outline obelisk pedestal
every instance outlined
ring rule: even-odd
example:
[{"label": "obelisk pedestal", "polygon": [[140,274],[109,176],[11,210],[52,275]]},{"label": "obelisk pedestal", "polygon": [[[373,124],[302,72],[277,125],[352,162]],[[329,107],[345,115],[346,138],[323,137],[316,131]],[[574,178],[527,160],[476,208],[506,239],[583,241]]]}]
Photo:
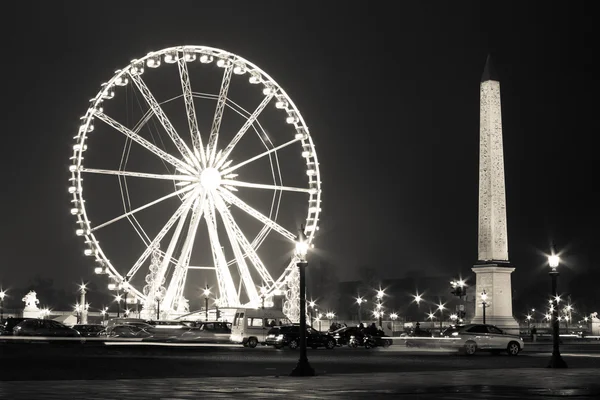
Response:
[{"label": "obelisk pedestal", "polygon": [[479,189],[478,263],[472,268],[476,275],[476,313],[472,323],[483,323],[484,303],[480,297],[484,290],[487,297],[485,304],[485,322],[513,332],[518,330],[519,326],[512,313],[511,273],[515,270],[508,261],[508,248],[503,150],[500,87],[498,78],[488,55],[480,86],[480,142]]}]

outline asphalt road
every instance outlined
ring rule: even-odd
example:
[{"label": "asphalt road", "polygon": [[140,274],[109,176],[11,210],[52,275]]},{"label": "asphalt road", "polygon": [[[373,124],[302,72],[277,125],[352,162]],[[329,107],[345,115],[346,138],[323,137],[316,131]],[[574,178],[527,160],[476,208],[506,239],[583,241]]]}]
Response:
[{"label": "asphalt road", "polygon": [[[276,350],[268,347],[246,348],[234,345],[212,346],[182,346],[138,345],[130,344],[109,346],[71,343],[57,344],[26,344],[0,345],[0,381],[21,380],[135,379],[166,378],[269,376],[287,376],[297,363],[299,352],[290,350]],[[387,349],[379,348],[369,350],[344,348],[308,350],[309,361],[318,374],[364,374],[382,372],[451,371],[455,370],[539,368],[545,366],[550,356],[551,346],[533,347],[516,357],[483,353],[470,357],[459,355],[455,352],[436,350],[413,350],[397,344]],[[583,346],[563,346],[562,353],[570,368],[600,368],[600,344]]]}]

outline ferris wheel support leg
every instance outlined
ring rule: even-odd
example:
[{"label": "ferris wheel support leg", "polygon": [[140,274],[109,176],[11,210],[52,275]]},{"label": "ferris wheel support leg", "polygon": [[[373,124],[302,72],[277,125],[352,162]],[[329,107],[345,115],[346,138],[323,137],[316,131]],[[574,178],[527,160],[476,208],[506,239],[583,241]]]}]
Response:
[{"label": "ferris wheel support leg", "polygon": [[211,198],[213,196],[209,196],[204,213],[206,217],[213,258],[219,287],[220,298],[227,302],[227,306],[234,306],[239,304],[239,297],[236,291],[235,286],[224,255],[219,239],[218,232],[216,228],[216,217],[215,208]]},{"label": "ferris wheel support leg", "polygon": [[218,196],[215,196],[215,204],[217,209],[220,213],[236,259],[239,271],[247,293],[250,303],[255,304],[259,304],[259,295],[250,273],[239,244],[239,240],[236,233],[232,216],[222,199]]},{"label": "ferris wheel support leg", "polygon": [[202,214],[206,195],[203,191],[200,198],[195,202],[191,219],[188,228],[188,232],[182,247],[180,256],[174,272],[169,284],[165,298],[163,303],[168,310],[176,310],[180,299],[177,297],[177,293],[182,291],[179,289],[184,286],[186,273],[189,263],[190,258],[199,224]]}]

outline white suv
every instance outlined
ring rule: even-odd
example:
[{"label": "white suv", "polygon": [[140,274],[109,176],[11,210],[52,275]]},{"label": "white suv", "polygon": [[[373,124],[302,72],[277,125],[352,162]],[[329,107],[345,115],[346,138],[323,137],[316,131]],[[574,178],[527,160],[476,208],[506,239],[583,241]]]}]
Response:
[{"label": "white suv", "polygon": [[479,350],[490,351],[494,353],[505,351],[511,356],[516,356],[524,347],[524,342],[519,336],[506,333],[495,326],[483,324],[468,324],[470,325],[455,326],[448,328],[442,332],[442,336],[451,340],[453,347],[457,347],[467,355],[472,355]]}]

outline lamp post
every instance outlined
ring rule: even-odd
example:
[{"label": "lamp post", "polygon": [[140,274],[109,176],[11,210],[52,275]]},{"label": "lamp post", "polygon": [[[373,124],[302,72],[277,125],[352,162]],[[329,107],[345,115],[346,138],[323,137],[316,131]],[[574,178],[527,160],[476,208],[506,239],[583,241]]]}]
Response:
[{"label": "lamp post", "polygon": [[315,311],[316,303],[314,300],[311,300],[308,304],[308,308],[310,308],[309,318],[311,328],[313,325],[313,321],[314,317],[313,315]]},{"label": "lamp post", "polygon": [[86,297],[86,286],[85,284],[81,284],[79,288],[80,290],[80,303],[82,308],[81,311],[81,324],[87,324],[87,309],[85,308],[86,302],[85,295]]},{"label": "lamp post", "polygon": [[327,311],[326,316],[329,322],[330,328],[331,330],[332,320],[334,319],[335,315],[336,314],[332,312],[328,312]]},{"label": "lamp post", "polygon": [[300,309],[300,357],[297,365],[290,375],[293,376],[314,376],[316,371],[310,366],[307,356],[306,331],[307,333],[306,318],[306,274],[305,269],[308,264],[306,260],[306,256],[308,251],[308,244],[304,232],[304,227],[302,227],[299,232],[295,255],[297,259],[297,266],[299,269],[299,283],[300,297],[299,301]]},{"label": "lamp post", "polygon": [[103,309],[99,312],[101,312],[103,325],[105,324],[107,312],[108,308],[107,307],[103,307]]},{"label": "lamp post", "polygon": [[6,295],[6,293],[5,291],[0,289],[0,322],[3,322],[4,320],[4,299]]},{"label": "lamp post", "polygon": [[384,314],[382,310],[383,306],[382,305],[382,300],[385,294],[384,292],[385,291],[380,288],[377,292],[376,299],[377,299],[377,303],[376,307],[378,312],[378,323],[381,328],[382,326],[382,322],[383,314]]},{"label": "lamp post", "polygon": [[210,293],[211,295],[210,289],[207,285],[203,291],[203,292],[205,303],[205,321],[208,321],[208,304]]},{"label": "lamp post", "polygon": [[443,328],[443,311],[445,308],[443,304],[439,304],[438,307],[439,312],[440,310],[440,335],[441,335]]},{"label": "lamp post", "polygon": [[155,298],[157,303],[156,313],[156,317],[157,321],[160,320],[160,305],[162,298],[162,293],[159,291],[158,290],[155,294]]},{"label": "lamp post", "polygon": [[366,303],[368,301],[359,296],[359,297],[356,298],[356,302],[358,305],[358,321],[360,325],[361,321],[361,317],[362,318],[361,314],[361,309],[362,303]]},{"label": "lamp post", "polygon": [[395,321],[398,317],[399,316],[395,313],[391,313],[390,316],[390,318],[392,322],[392,336],[394,336],[395,327],[394,326]]},{"label": "lamp post", "polygon": [[488,305],[487,301],[487,297],[488,297],[486,292],[485,289],[484,289],[480,296],[481,298],[481,302],[483,310],[483,324],[486,324],[486,309]]},{"label": "lamp post", "polygon": [[120,316],[121,304],[122,296],[119,294],[115,296],[115,300],[117,301],[117,318],[121,317]]},{"label": "lamp post", "polygon": [[260,287],[260,291],[261,295],[260,294],[261,300],[261,309],[264,310],[265,308],[265,300],[267,289],[264,285]]},{"label": "lamp post", "polygon": [[553,349],[551,358],[548,365],[548,368],[567,368],[567,364],[562,358],[560,354],[559,343],[559,330],[558,311],[559,297],[557,294],[557,278],[559,274],[557,269],[560,262],[559,256],[555,254],[554,249],[553,249],[552,254],[548,258],[548,263],[551,269],[549,273],[551,280],[551,296],[553,296],[555,304],[552,310],[553,343]]}]

